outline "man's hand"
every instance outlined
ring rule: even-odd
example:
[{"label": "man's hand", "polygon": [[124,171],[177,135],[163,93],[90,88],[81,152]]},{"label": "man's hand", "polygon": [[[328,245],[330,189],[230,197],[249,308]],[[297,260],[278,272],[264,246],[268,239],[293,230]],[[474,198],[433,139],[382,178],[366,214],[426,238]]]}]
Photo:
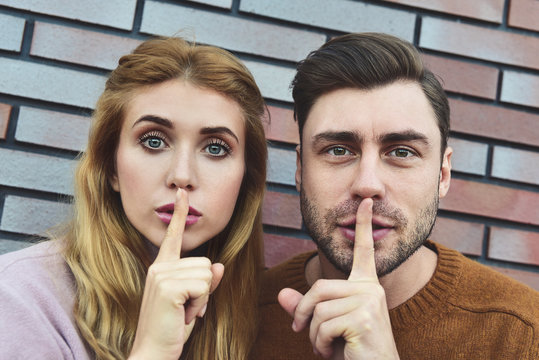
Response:
[{"label": "man's hand", "polygon": [[186,191],[178,190],[173,214],[164,239],[160,247],[158,255],[148,271],[134,344],[129,359],[178,359],[182,352],[184,344],[189,337],[195,323],[196,317],[204,315],[210,293],[217,287],[223,276],[224,268],[222,264],[212,264],[208,258],[203,257],[195,258],[180,258],[185,223],[188,212],[188,197]]},{"label": "man's hand", "polygon": [[384,290],[380,284],[376,272],[372,232],[372,199],[366,197],[357,209],[352,268],[348,280],[318,280],[304,296],[292,289],[284,288],[279,294],[278,299],[282,307],[294,318],[292,326],[296,333],[309,326],[309,336],[314,352],[325,358],[340,359],[399,359],[392,332]]}]

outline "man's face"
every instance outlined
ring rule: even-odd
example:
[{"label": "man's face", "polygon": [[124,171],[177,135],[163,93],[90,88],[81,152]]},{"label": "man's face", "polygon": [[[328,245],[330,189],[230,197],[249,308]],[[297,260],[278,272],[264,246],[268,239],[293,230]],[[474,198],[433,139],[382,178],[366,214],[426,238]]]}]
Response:
[{"label": "man's face", "polygon": [[340,89],[321,96],[313,105],[303,129],[301,155],[298,148],[296,179],[297,187],[301,194],[301,209],[307,230],[325,257],[339,270],[346,274],[350,273],[355,232],[355,216],[359,204],[363,198],[373,198],[373,244],[378,275],[382,276],[391,272],[415,252],[424,242],[429,235],[435,220],[439,198],[445,196],[449,187],[451,148],[447,149],[440,164],[441,137],[432,108],[419,85],[412,82],[396,82],[386,86],[367,91],[356,89]]}]

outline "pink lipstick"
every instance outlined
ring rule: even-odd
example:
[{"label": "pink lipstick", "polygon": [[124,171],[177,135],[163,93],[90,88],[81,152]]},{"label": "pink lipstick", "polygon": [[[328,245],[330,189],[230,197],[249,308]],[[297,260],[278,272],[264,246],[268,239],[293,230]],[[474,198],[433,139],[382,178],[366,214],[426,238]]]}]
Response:
[{"label": "pink lipstick", "polygon": [[[170,203],[157,208],[155,211],[160,220],[169,225],[174,211],[174,203]],[[186,226],[195,224],[199,220],[202,215],[199,211],[189,205],[189,209],[185,224]]]}]

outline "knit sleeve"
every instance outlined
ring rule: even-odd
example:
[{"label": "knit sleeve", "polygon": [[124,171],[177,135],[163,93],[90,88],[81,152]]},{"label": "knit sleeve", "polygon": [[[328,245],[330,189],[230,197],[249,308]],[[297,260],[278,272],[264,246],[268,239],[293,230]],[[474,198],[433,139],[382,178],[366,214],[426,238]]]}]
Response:
[{"label": "knit sleeve", "polygon": [[73,355],[54,326],[43,312],[39,304],[30,302],[27,296],[3,281],[0,285],[0,358],[7,359],[74,359]]},{"label": "knit sleeve", "polygon": [[89,354],[73,320],[74,287],[70,273],[63,259],[58,253],[52,252],[48,246],[40,244],[0,258],[0,359],[90,359]]}]

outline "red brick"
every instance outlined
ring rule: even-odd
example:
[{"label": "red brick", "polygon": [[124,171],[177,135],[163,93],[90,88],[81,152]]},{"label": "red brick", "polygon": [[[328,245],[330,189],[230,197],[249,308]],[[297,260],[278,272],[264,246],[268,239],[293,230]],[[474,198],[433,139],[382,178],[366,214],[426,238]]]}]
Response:
[{"label": "red brick", "polygon": [[511,103],[539,108],[539,76],[511,71],[504,71],[500,99],[501,101]]},{"label": "red brick", "polygon": [[450,1],[444,0],[431,0],[427,1],[421,0],[384,0],[387,1],[420,8],[442,12],[448,14],[469,17],[492,22],[501,23],[503,18],[503,14],[504,0],[483,0],[479,1],[459,0],[454,0]]},{"label": "red brick", "polygon": [[[76,151],[83,151],[86,147],[90,125],[90,117],[76,115],[59,112],[40,109],[31,107],[21,106],[19,110],[17,125],[14,137],[17,141]],[[57,136],[61,128],[61,133],[67,135],[63,136]]]},{"label": "red brick", "polygon": [[518,34],[450,21],[425,17],[422,22],[419,45],[424,48],[490,61],[520,66],[539,70],[539,37],[530,36]]},{"label": "red brick", "polygon": [[451,127],[452,131],[488,137],[496,139],[531,145],[534,146],[539,146],[539,116],[531,113],[507,109],[497,106],[493,106],[480,104],[459,100],[450,99],[451,115]]},{"label": "red brick", "polygon": [[496,68],[460,61],[425,54],[423,57],[429,69],[438,76],[442,80],[442,84],[445,90],[489,99],[495,99],[497,87],[499,72]]},{"label": "red brick", "polygon": [[492,176],[499,178],[534,184],[539,186],[539,166],[533,166],[533,164],[539,164],[539,152],[526,151],[505,147],[497,146],[494,147],[492,165]]},{"label": "red brick", "polygon": [[0,103],[0,139],[4,139],[6,138],[9,121],[11,110],[11,106],[6,104]]},{"label": "red brick", "polygon": [[262,220],[264,224],[279,226],[297,229],[301,229],[302,220],[300,211],[299,196],[290,194],[268,191],[265,196],[262,213]]},{"label": "red brick", "polygon": [[298,125],[293,118],[293,111],[288,109],[274,106],[267,106],[270,114],[270,124],[266,123],[265,130],[267,139],[295,144],[299,143]]},{"label": "red brick", "polygon": [[539,225],[539,213],[537,210],[537,204],[539,204],[539,193],[500,186],[459,179],[452,179],[451,183],[451,187],[447,196],[441,200],[440,205],[441,209],[477,215],[529,224]]},{"label": "red brick", "polygon": [[468,222],[440,217],[438,217],[434,228],[430,238],[435,241],[450,248],[455,249],[465,254],[479,256],[482,254],[482,249],[483,237],[485,226],[482,224]]},{"label": "red brick", "polygon": [[528,264],[539,265],[539,232],[533,232],[510,229],[498,227],[491,227],[490,232],[490,236],[488,250],[488,257],[494,259]]},{"label": "red brick", "polygon": [[523,283],[536,290],[539,291],[539,274],[530,272],[506,268],[496,267],[490,266],[495,270],[516,280]]},{"label": "red brick", "polygon": [[509,26],[522,28],[535,31],[539,31],[539,2],[535,0],[512,0],[510,3],[508,21]]},{"label": "red brick", "polygon": [[316,250],[316,245],[312,240],[269,234],[264,234],[264,249],[265,267],[271,267],[276,265],[297,254],[309,251]]},{"label": "red brick", "polygon": [[40,22],[36,22],[30,52],[31,55],[102,68],[104,69],[111,70],[117,66],[118,61],[121,56],[131,52],[134,48],[140,44],[139,40],[132,39],[101,33],[63,26]]}]

